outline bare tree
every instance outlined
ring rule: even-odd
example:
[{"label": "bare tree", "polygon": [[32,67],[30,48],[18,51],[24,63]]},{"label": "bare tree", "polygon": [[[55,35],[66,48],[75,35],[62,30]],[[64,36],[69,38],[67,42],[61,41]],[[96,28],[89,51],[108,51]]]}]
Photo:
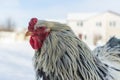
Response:
[{"label": "bare tree", "polygon": [[6,28],[9,30],[14,30],[15,25],[15,21],[14,23],[13,20],[10,18],[9,17],[6,21]]}]

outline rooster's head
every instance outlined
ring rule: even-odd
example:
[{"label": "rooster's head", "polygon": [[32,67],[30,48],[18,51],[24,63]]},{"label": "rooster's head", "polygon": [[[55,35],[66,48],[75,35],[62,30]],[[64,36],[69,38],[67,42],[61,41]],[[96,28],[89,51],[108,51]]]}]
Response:
[{"label": "rooster's head", "polygon": [[30,43],[33,49],[37,50],[41,48],[42,46],[44,41],[49,34],[50,32],[50,28],[48,28],[44,25],[40,25],[39,23],[41,22],[36,18],[32,18],[29,23],[28,27],[28,31],[26,32],[26,36],[30,36]]}]

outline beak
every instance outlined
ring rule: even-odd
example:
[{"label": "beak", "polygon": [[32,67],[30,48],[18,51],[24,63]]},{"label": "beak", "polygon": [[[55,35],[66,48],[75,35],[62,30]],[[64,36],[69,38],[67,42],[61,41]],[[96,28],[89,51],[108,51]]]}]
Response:
[{"label": "beak", "polygon": [[28,31],[25,33],[25,36],[31,36],[32,34],[32,32]]}]

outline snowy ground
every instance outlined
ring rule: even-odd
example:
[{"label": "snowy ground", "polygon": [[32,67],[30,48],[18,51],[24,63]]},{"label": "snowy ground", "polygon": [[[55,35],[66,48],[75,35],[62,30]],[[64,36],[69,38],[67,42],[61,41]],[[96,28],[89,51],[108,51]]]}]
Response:
[{"label": "snowy ground", "polygon": [[33,67],[32,62],[32,58],[34,54],[34,52],[32,48],[30,46],[28,42],[18,42],[12,43],[14,42],[8,43],[2,43],[4,42],[0,43],[0,80],[32,80],[36,79],[33,77],[35,76]]}]

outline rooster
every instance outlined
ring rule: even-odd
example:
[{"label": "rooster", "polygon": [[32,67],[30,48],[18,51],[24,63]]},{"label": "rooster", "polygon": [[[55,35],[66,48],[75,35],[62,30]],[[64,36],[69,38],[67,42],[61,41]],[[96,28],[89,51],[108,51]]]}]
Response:
[{"label": "rooster", "polygon": [[88,47],[85,43],[78,38],[76,36],[73,32],[69,26],[56,22],[39,20],[36,18],[32,18],[29,23],[28,30],[26,34],[26,36],[30,36],[30,44],[35,51],[35,54],[33,59],[34,67],[36,74],[36,80],[77,80],[119,80],[109,72],[109,65],[104,64],[97,56],[93,54],[93,53]]}]

